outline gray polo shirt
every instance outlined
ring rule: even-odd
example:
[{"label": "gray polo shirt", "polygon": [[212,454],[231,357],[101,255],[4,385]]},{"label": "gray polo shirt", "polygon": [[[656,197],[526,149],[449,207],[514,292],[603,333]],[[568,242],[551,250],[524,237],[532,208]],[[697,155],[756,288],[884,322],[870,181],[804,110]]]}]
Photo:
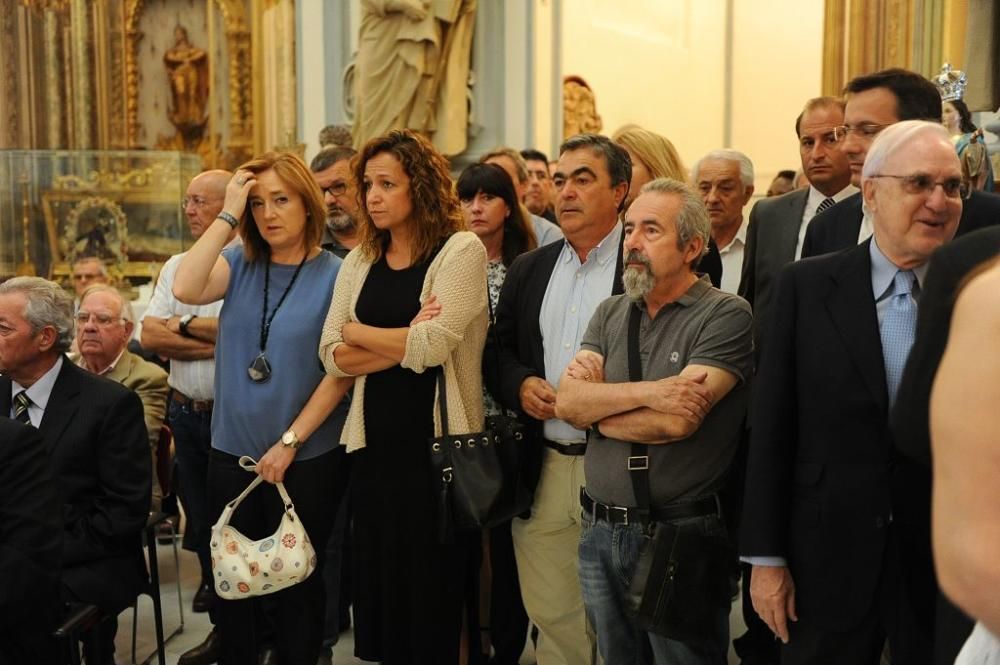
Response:
[{"label": "gray polo shirt", "polygon": [[[627,335],[629,313],[632,307],[642,307],[639,341],[644,380],[655,380],[677,375],[690,364],[718,367],[737,376],[739,382],[709,413],[696,432],[686,439],[667,444],[649,445],[651,504],[655,506],[711,494],[720,489],[735,452],[743,426],[752,372],[752,320],[750,307],[743,299],[712,287],[706,275],[702,276],[680,299],[661,308],[654,319],[650,319],[644,304],[633,301],[623,294],[601,302],[592,318],[580,346],[604,355],[605,382],[628,382]],[[591,433],[585,459],[586,489],[593,498],[611,505],[635,507],[636,503],[627,465],[631,444]]]}]

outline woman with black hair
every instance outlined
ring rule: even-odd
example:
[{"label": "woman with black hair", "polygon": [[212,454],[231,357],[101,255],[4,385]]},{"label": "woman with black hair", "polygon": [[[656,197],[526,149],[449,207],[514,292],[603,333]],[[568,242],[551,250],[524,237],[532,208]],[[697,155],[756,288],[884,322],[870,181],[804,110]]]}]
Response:
[{"label": "woman with black hair", "polygon": [[[462,172],[457,183],[457,192],[468,228],[478,236],[487,251],[487,280],[491,308],[495,309],[508,267],[517,256],[536,247],[537,241],[529,221],[524,218],[511,178],[503,168],[494,164],[479,163],[471,165]],[[528,620],[521,596],[513,547],[510,521],[488,530],[484,537],[484,568],[482,596],[489,599],[488,621],[481,620],[482,647],[487,653],[491,643],[495,655],[490,662],[500,665],[516,665],[525,644]],[[484,404],[486,417],[501,413],[501,408],[484,387]],[[493,353],[489,346],[485,353]]]}]

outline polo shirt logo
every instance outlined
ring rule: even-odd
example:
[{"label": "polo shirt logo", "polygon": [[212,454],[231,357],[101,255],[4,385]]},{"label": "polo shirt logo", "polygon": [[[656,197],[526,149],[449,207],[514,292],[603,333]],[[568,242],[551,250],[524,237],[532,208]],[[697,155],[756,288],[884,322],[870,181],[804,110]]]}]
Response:
[{"label": "polo shirt logo", "polygon": [[679,359],[679,352],[675,351],[671,353],[670,358],[670,362],[675,363],[677,363]]}]

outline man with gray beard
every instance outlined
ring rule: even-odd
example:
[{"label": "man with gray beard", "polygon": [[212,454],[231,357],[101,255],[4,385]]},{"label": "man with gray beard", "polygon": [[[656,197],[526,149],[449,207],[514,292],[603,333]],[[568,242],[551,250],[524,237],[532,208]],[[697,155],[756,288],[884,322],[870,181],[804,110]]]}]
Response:
[{"label": "man with gray beard", "polygon": [[342,258],[357,245],[356,222],[358,211],[357,194],[351,169],[351,161],[356,152],[353,148],[341,146],[330,146],[322,149],[313,159],[310,166],[314,178],[321,189],[327,209],[326,229],[322,243],[323,248]]},{"label": "man with gray beard", "polygon": [[[709,244],[710,217],[699,197],[680,182],[661,178],[648,183],[627,211],[624,223],[624,295],[613,296],[597,306],[579,350],[561,378],[556,399],[556,416],[590,433],[585,458],[586,490],[581,496],[585,523],[579,547],[580,579],[587,615],[595,629],[601,654],[605,663],[725,663],[728,646],[728,603],[721,603],[708,623],[703,640],[683,642],[642,630],[629,618],[624,600],[644,543],[657,523],[669,523],[725,540],[728,532],[717,499],[741,435],[752,370],[752,333],[750,308],[744,300],[712,287],[706,275],[699,277],[693,269]],[[636,338],[642,381],[629,378],[629,329]],[[648,478],[648,502],[636,496],[643,481],[632,478],[638,471]]]}]

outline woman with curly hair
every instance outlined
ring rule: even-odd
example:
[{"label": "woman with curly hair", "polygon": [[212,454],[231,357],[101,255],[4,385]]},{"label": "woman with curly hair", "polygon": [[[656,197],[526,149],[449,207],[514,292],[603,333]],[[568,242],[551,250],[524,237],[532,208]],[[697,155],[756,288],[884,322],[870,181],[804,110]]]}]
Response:
[{"label": "woman with curly hair", "polygon": [[357,157],[355,176],[360,194],[359,245],[347,257],[340,272],[320,343],[320,357],[328,374],[358,377],[342,441],[353,456],[352,503],[354,507],[355,571],[355,654],[360,658],[390,664],[445,664],[458,662],[466,584],[476,565],[478,534],[458,535],[451,545],[437,543],[434,494],[431,482],[429,439],[442,434],[436,383],[439,372],[444,374],[449,433],[481,432],[483,425],[481,358],[487,327],[486,249],[475,234],[465,231],[466,226],[445,160],[426,139],[408,130],[397,130],[368,142]]}]

